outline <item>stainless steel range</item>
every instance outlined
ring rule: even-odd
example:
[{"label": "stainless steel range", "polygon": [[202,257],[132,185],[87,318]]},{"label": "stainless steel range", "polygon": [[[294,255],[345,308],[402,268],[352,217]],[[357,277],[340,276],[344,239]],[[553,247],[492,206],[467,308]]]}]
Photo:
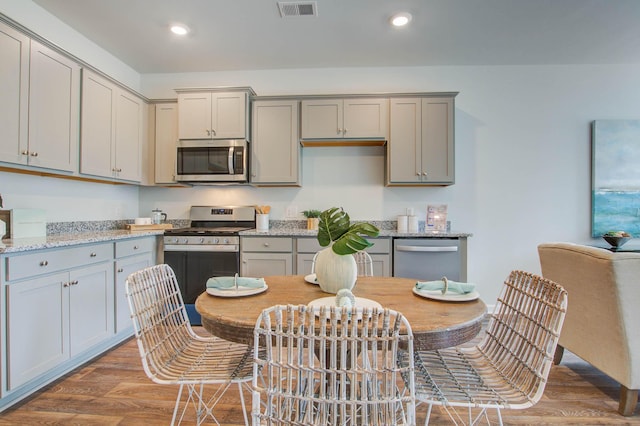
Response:
[{"label": "stainless steel range", "polygon": [[179,228],[166,230],[164,234],[164,255],[165,263],[171,266],[176,274],[184,302],[192,324],[200,324],[200,317],[195,310],[194,305],[196,299],[206,288],[206,282],[209,278],[219,276],[232,276],[240,272],[240,251],[239,232],[255,228],[255,209],[251,206],[192,206],[190,212],[191,226],[187,228]]}]

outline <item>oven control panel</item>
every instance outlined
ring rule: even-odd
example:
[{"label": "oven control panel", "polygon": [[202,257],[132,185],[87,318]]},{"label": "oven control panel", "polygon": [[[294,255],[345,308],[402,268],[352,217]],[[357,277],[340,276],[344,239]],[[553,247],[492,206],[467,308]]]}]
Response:
[{"label": "oven control panel", "polygon": [[164,236],[164,242],[165,246],[170,245],[239,245],[239,236]]}]

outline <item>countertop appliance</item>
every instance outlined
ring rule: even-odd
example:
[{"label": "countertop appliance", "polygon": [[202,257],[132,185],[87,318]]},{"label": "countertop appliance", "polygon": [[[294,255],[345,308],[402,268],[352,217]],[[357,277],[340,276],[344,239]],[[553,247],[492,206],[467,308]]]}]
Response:
[{"label": "countertop appliance", "polygon": [[202,183],[245,183],[248,179],[248,144],[247,140],[232,139],[230,140],[179,140],[177,147],[176,178],[177,181],[195,184]]},{"label": "countertop appliance", "polygon": [[439,280],[444,276],[454,281],[466,282],[467,278],[466,261],[466,249],[463,249],[462,244],[466,244],[466,239],[448,238],[393,238],[393,277],[413,278],[419,281]]},{"label": "countertop appliance", "polygon": [[175,272],[184,302],[186,306],[190,321],[194,325],[200,324],[200,315],[195,311],[194,304],[196,299],[206,288],[206,283],[209,278],[219,276],[233,276],[240,271],[240,243],[239,232],[244,230],[255,229],[255,210],[253,206],[192,206],[190,210],[191,227],[169,229],[164,232],[164,262],[171,266]]}]

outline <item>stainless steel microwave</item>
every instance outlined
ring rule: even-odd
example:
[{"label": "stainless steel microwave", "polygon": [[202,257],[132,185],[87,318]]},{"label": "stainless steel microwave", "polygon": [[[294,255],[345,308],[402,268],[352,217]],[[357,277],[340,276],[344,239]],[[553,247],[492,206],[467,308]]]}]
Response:
[{"label": "stainless steel microwave", "polygon": [[177,147],[176,180],[181,182],[202,183],[214,183],[218,182],[237,183],[247,182],[248,174],[247,166],[248,162],[248,141],[236,139],[234,140],[179,140]]}]

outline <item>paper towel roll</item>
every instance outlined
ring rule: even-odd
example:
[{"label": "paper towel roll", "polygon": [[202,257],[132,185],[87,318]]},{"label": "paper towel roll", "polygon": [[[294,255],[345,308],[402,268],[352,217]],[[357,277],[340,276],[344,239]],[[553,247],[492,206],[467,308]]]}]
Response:
[{"label": "paper towel roll", "polygon": [[408,217],[405,215],[399,215],[397,218],[397,231],[401,233],[406,233],[408,228]]},{"label": "paper towel roll", "polygon": [[411,233],[417,233],[418,231],[418,220],[417,216],[408,216],[408,232]]}]

